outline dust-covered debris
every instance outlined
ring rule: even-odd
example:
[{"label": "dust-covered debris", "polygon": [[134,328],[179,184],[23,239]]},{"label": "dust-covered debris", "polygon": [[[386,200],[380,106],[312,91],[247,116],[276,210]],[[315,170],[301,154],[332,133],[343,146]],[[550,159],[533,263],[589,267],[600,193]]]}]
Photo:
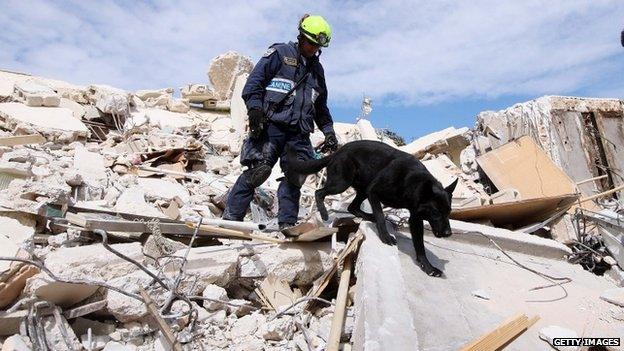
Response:
[{"label": "dust-covered debris", "polygon": [[[0,223],[4,231],[0,236],[0,310],[0,330],[4,349],[17,350],[45,347],[52,349],[144,350],[170,349],[169,330],[184,349],[244,350],[325,349],[330,334],[339,272],[346,251],[357,254],[362,231],[346,210],[354,195],[352,190],[325,199],[339,234],[314,236],[311,241],[294,242],[276,229],[277,189],[282,173],[278,166],[257,190],[250,211],[242,223],[220,221],[230,187],[243,170],[238,158],[247,129],[247,110],[240,94],[254,63],[247,57],[231,51],[213,59],[208,69],[208,83],[188,84],[180,89],[181,99],[172,87],[131,92],[96,84],[84,87],[31,75],[0,71],[0,138],[23,136],[23,141],[5,139],[0,149]],[[614,130],[623,117],[622,101],[555,97],[545,97],[498,112],[479,113],[475,129],[451,127],[422,137],[399,147],[389,133],[379,133],[365,116],[372,111],[369,98],[357,123],[334,123],[340,144],[363,139],[380,141],[419,157],[444,187],[459,179],[453,195],[453,216],[469,210],[475,224],[453,221],[453,227],[467,241],[500,240],[502,247],[522,252],[522,238],[539,241],[544,249],[533,253],[547,257],[571,254],[570,261],[596,273],[617,270],[621,260],[621,228],[611,222],[621,216],[621,192],[604,193],[623,184],[614,170],[623,166],[615,151],[624,141]],[[561,208],[561,202],[538,198],[543,216],[525,217],[522,226],[497,228],[495,219],[519,213],[537,181],[528,177],[495,178],[503,166],[479,162],[491,151],[500,156],[507,143],[517,143],[526,134],[533,139],[542,161],[566,174],[583,206]],[[378,292],[350,289],[341,341],[363,346],[384,319],[384,307],[398,314],[409,308],[386,303]],[[394,294],[400,272],[384,272],[388,258],[377,255],[389,248],[369,238],[358,261],[378,262],[375,272],[357,270],[351,288],[360,277],[368,287],[387,281]],[[309,176],[302,190],[300,220],[317,229],[321,225],[314,203],[314,190],[322,184],[324,175]],[[144,289],[154,302],[165,325],[156,323],[140,295]],[[399,228],[408,224],[405,210],[388,210],[388,220]],[[605,291],[603,298],[621,307],[621,290]],[[531,233],[564,241],[577,238],[572,250],[548,239],[530,237]],[[488,289],[471,290],[462,293],[493,301]],[[317,130],[309,136],[315,148],[324,141],[323,134]],[[569,145],[584,148],[587,160],[574,156]],[[604,209],[608,209],[609,219],[588,215]],[[577,224],[582,221],[598,221],[598,228]],[[362,305],[370,296],[379,299],[365,309]],[[408,334],[396,336],[396,341],[413,339]],[[555,178],[543,174],[542,185]],[[201,220],[202,229],[193,234]]]}]

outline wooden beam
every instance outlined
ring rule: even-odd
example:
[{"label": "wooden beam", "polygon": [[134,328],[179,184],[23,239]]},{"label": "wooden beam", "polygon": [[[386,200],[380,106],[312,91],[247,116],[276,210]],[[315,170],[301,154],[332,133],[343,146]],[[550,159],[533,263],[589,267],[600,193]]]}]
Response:
[{"label": "wooden beam", "polygon": [[30,135],[24,135],[5,137],[0,138],[0,146],[12,146],[30,144],[38,144],[46,142],[46,138],[41,135],[37,134],[32,134]]},{"label": "wooden beam", "polygon": [[295,242],[311,242],[328,236],[338,232],[338,228],[326,227],[321,227],[319,228],[313,229],[309,231],[291,239],[288,241]]},{"label": "wooden beam", "polygon": [[477,338],[460,350],[465,351],[482,351],[497,350],[511,341],[518,335],[526,330],[540,319],[538,315],[530,319],[524,314],[518,314],[504,321],[503,323],[493,330],[486,333]]},{"label": "wooden beam", "polygon": [[593,181],[594,181],[606,178],[609,176],[605,174],[606,175],[603,175],[586,179],[578,182],[576,184],[577,186],[583,184]]},{"label": "wooden beam", "polygon": [[181,344],[177,340],[173,332],[169,326],[161,316],[155,303],[143,288],[141,286],[140,291],[141,297],[142,297],[149,313],[155,320],[160,330],[163,334],[168,342],[172,350],[177,351],[183,351]]},{"label": "wooden beam", "polygon": [[619,191],[624,190],[624,185],[621,185],[613,189],[597,194],[587,197],[580,199],[578,203],[583,203],[589,201],[612,194]]},{"label": "wooden beam", "polygon": [[329,336],[327,344],[327,350],[332,351],[338,351],[339,349],[341,337],[345,319],[347,298],[351,274],[352,259],[352,255],[350,252],[345,258],[342,272],[341,273],[339,286],[336,299],[336,303]]}]

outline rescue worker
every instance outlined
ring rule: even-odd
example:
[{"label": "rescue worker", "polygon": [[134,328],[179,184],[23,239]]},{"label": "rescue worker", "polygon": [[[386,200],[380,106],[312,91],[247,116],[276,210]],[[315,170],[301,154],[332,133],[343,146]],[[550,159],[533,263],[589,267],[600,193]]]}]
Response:
[{"label": "rescue worker", "polygon": [[241,149],[240,163],[247,168],[239,177],[230,191],[223,217],[228,220],[242,221],[253,197],[254,189],[267,180],[275,163],[280,159],[280,166],[286,176],[279,184],[277,195],[278,199],[278,222],[280,230],[293,226],[297,221],[299,209],[300,189],[305,178],[288,176],[288,167],[285,148],[287,144],[294,148],[298,157],[304,160],[314,157],[309,135],[314,132],[314,122],[325,136],[324,147],[326,151],[333,151],[339,146],[333,127],[333,121],[327,105],[327,91],[323,68],[319,60],[321,52],[320,48],[328,46],[331,39],[331,27],[321,16],[305,15],[299,22],[297,42],[272,44],[255,66],[248,79],[242,93],[248,112],[250,132]]}]

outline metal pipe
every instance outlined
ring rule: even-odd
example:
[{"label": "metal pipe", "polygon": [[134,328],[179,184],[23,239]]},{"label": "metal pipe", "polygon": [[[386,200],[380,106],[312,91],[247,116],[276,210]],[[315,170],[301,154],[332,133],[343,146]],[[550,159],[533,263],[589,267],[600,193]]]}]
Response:
[{"label": "metal pipe", "polygon": [[261,231],[266,229],[266,224],[261,224],[250,222],[243,222],[220,219],[203,218],[203,222],[209,225],[213,225],[225,228],[239,230],[245,230],[250,231],[257,230]]}]

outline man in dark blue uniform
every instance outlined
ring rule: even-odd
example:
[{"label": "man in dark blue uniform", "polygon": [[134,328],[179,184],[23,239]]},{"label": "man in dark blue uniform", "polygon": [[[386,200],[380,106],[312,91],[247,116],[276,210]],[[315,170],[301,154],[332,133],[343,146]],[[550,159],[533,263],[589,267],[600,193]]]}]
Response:
[{"label": "man in dark blue uniform", "polygon": [[275,163],[280,159],[280,167],[287,176],[280,183],[277,194],[279,203],[278,222],[281,230],[293,225],[297,222],[300,194],[303,179],[288,176],[288,165],[286,161],[286,145],[290,145],[302,160],[313,158],[313,151],[309,137],[314,130],[314,122],[324,134],[326,150],[334,151],[338,145],[331,115],[327,106],[327,91],[323,68],[319,60],[321,46],[327,47],[331,38],[331,27],[321,16],[313,16],[305,15],[300,22],[298,41],[272,45],[264,54],[252,71],[243,90],[242,96],[247,106],[250,130],[249,137],[245,140],[240,157],[242,165],[247,167],[230,190],[223,218],[229,220],[242,221],[253,197],[254,189],[267,180]]}]

